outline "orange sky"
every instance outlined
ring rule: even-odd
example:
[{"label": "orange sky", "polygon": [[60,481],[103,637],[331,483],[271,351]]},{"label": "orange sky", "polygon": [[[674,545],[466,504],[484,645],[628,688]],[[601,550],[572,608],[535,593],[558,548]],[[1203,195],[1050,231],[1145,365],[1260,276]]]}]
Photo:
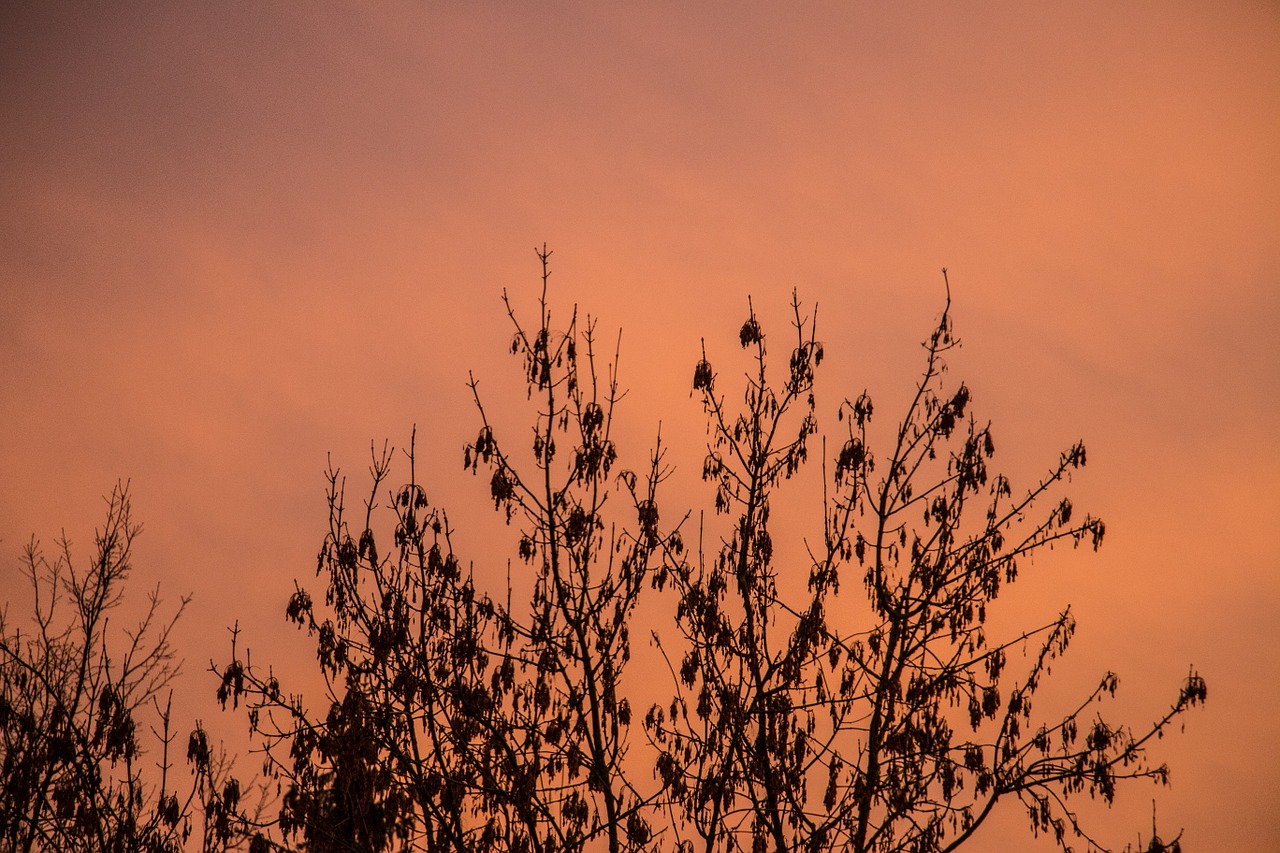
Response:
[{"label": "orange sky", "polygon": [[[600,317],[603,329],[623,326],[624,455],[641,464],[660,418],[684,465],[670,500],[696,500],[700,414],[687,389],[700,338],[727,357],[749,293],[770,329],[783,322],[791,288],[820,305],[819,332],[829,351],[818,390],[829,403],[869,387],[887,424],[903,403],[949,267],[963,349],[951,362],[995,427],[1004,466],[1024,481],[1079,436],[1088,442],[1090,467],[1072,486],[1074,501],[1107,519],[1107,542],[1099,555],[1047,560],[1007,606],[1026,608],[1028,623],[1073,602],[1081,629],[1059,676],[1069,688],[1116,668],[1129,720],[1154,716],[1193,662],[1208,680],[1211,700],[1160,753],[1173,764],[1173,789],[1156,792],[1163,826],[1185,825],[1187,849],[1280,850],[1275,790],[1280,790],[1280,524],[1280,26],[1280,6],[1259,2],[828,4],[750,11],[737,4],[553,4],[305,4],[3,4],[0,24],[0,584],[15,590],[20,549],[33,532],[51,541],[61,527],[84,545],[114,480],[130,477],[144,534],[134,583],[197,596],[182,635],[193,692],[213,693],[201,661],[226,654],[222,628],[238,617],[257,647],[274,644],[281,660],[306,650],[280,619],[294,577],[310,578],[325,521],[322,472],[327,451],[359,480],[371,437],[403,444],[413,423],[438,466],[428,491],[459,520],[462,550],[506,534],[488,510],[485,483],[461,475],[460,450],[477,423],[463,382],[473,369],[494,402],[516,384],[499,296],[504,286],[527,305],[536,282],[535,244],[551,244],[557,298]],[[1149,825],[1151,790],[1122,791],[1121,844]],[[202,700],[192,710],[224,733],[243,725]],[[998,828],[977,848],[1000,849]]]}]

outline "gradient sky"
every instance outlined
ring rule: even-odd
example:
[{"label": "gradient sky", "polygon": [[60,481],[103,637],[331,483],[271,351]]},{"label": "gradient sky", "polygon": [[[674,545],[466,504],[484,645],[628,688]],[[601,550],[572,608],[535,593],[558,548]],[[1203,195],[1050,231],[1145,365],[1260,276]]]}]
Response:
[{"label": "gradient sky", "polygon": [[[158,582],[169,596],[196,595],[181,631],[195,713],[225,736],[244,723],[214,710],[205,660],[226,655],[225,627],[237,619],[264,659],[306,660],[305,645],[280,618],[294,578],[310,579],[325,524],[322,475],[327,452],[360,483],[371,438],[404,445],[415,422],[430,496],[452,512],[464,555],[511,536],[488,510],[486,483],[461,474],[460,451],[478,423],[464,382],[470,369],[506,423],[522,423],[503,395],[518,388],[500,292],[529,307],[538,281],[534,245],[551,245],[555,300],[598,317],[608,339],[622,325],[622,456],[641,465],[660,421],[681,465],[669,503],[703,501],[696,478],[703,427],[688,385],[701,337],[728,365],[749,294],[769,330],[781,331],[791,290],[820,305],[818,334],[828,346],[818,391],[828,405],[869,388],[886,427],[903,405],[949,269],[962,349],[951,362],[995,427],[1003,467],[1024,483],[1078,437],[1088,442],[1090,466],[1070,487],[1075,503],[1107,519],[1104,549],[1039,561],[1002,604],[1011,621],[1030,625],[1073,603],[1081,630],[1056,676],[1068,699],[1109,667],[1121,674],[1118,715],[1138,725],[1158,713],[1193,663],[1209,682],[1209,704],[1157,750],[1173,766],[1173,788],[1124,790],[1107,838],[1122,845],[1148,826],[1153,795],[1164,827],[1184,825],[1187,850],[1280,850],[1280,523],[1280,5],[1207,2],[803,4],[569,4],[3,3],[0,22],[0,585],[17,601],[21,549],[32,534],[87,544],[113,482],[129,477],[142,522],[133,595]],[[1000,850],[998,826],[976,847]]]}]

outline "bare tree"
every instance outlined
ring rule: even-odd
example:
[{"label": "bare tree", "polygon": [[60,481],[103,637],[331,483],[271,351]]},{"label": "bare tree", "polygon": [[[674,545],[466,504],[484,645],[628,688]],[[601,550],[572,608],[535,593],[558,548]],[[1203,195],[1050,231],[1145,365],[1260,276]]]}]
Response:
[{"label": "bare tree", "polygon": [[[120,484],[109,495],[105,524],[96,532],[93,555],[86,564],[73,559],[71,544],[64,536],[51,560],[33,539],[25,551],[24,566],[35,600],[32,627],[25,632],[10,620],[7,609],[0,616],[0,792],[0,846],[13,851],[175,851],[185,848],[194,835],[202,850],[221,850],[245,840],[235,814],[242,810],[238,787],[220,750],[210,748],[208,736],[198,724],[190,736],[186,759],[191,766],[190,780],[175,779],[176,737],[171,714],[172,683],[181,668],[169,635],[189,600],[184,598],[166,619],[157,591],[151,591],[141,619],[129,629],[113,625],[131,569],[132,544],[142,528],[133,522],[127,484]],[[158,754],[145,752],[148,742],[158,747]]]}]

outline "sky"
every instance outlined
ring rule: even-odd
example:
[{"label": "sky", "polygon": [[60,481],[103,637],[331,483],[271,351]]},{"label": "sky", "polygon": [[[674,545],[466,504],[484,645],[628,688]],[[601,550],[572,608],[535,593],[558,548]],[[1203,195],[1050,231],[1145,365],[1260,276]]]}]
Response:
[{"label": "sky", "polygon": [[[229,738],[244,722],[215,710],[206,660],[227,658],[227,627],[236,622],[263,657],[306,664],[306,644],[281,618],[294,578],[310,581],[326,523],[323,470],[329,457],[362,488],[371,440],[404,446],[414,425],[430,498],[451,512],[461,549],[491,563],[513,536],[489,510],[486,483],[461,473],[461,447],[478,429],[468,372],[501,424],[520,430],[523,400],[501,293],[530,311],[540,284],[534,246],[549,245],[556,316],[590,313],[610,342],[621,327],[621,455],[642,466],[660,424],[678,467],[670,504],[706,505],[698,474],[705,425],[688,384],[702,345],[730,366],[749,296],[768,332],[784,330],[792,292],[818,312],[821,406],[869,390],[887,427],[908,400],[924,339],[942,306],[946,266],[962,348],[950,360],[997,436],[1001,465],[1024,484],[1082,437],[1090,464],[1069,486],[1074,503],[1105,518],[1108,538],[1099,553],[1057,553],[1033,566],[1002,604],[1012,622],[1029,622],[1073,605],[1080,632],[1054,677],[1070,697],[1110,668],[1121,676],[1116,714],[1138,726],[1161,711],[1193,664],[1208,681],[1210,702],[1156,750],[1173,767],[1171,789],[1128,788],[1102,824],[1119,847],[1149,829],[1153,797],[1163,828],[1183,826],[1186,849],[1279,849],[1280,523],[1280,5],[1229,2],[675,4],[509,3],[4,3],[0,13],[0,579],[7,600],[21,601],[20,553],[33,534],[51,544],[63,530],[83,552],[114,482],[129,479],[142,534],[131,591],[195,596],[179,628],[192,713]],[[996,825],[975,849],[1003,849],[1005,828]]]}]

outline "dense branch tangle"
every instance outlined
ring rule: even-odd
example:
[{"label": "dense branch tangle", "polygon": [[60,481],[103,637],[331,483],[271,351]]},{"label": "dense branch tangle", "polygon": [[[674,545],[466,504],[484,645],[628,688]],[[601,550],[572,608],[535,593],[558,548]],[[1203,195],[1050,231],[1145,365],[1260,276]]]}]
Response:
[{"label": "dense branch tangle", "polygon": [[[318,712],[237,653],[218,672],[223,703],[245,703],[269,773],[281,781],[280,840],[313,850],[550,851],[945,851],[968,842],[1001,800],[1022,802],[1035,832],[1094,846],[1071,803],[1082,792],[1110,802],[1120,779],[1166,775],[1145,761],[1145,746],[1206,692],[1194,671],[1167,712],[1138,733],[1103,722],[1094,709],[1117,685],[1110,673],[1070,714],[1051,720],[1032,715],[1034,695],[1075,628],[1069,608],[1036,629],[997,640],[986,637],[987,612],[1026,557],[1057,544],[1098,546],[1105,528],[1057,493],[1086,457],[1076,444],[1025,492],[989,469],[996,447],[988,425],[972,417],[967,386],[946,389],[944,358],[955,347],[948,302],[925,346],[925,366],[887,452],[877,459],[868,447],[873,403],[865,392],[837,406],[840,439],[829,448],[819,428],[814,379],[824,356],[815,321],[793,296],[789,359],[779,378],[752,306],[738,338],[749,359],[740,404],[730,404],[704,347],[692,381],[710,426],[702,473],[715,507],[694,550],[683,549],[681,513],[673,526],[660,524],[657,488],[668,476],[659,442],[643,475],[620,470],[612,425],[620,399],[616,350],[602,366],[595,326],[573,313],[558,327],[548,297],[549,255],[544,246],[536,321],[527,325],[503,293],[533,424],[526,440],[505,435],[474,377],[470,384],[481,426],[463,452],[466,469],[487,474],[489,497],[518,538],[504,591],[486,593],[454,554],[448,520],[418,483],[413,441],[408,450],[408,484],[391,488],[392,451],[375,452],[364,513],[349,518],[340,473],[329,469],[329,525],[316,568],[325,586],[323,605],[298,586],[287,616],[313,635],[328,692]],[[675,611],[675,631],[652,635],[671,672],[674,696],[643,714],[644,738],[632,737],[631,634],[638,603],[645,595]],[[822,499],[812,541],[775,543],[771,507],[807,463],[815,442],[820,446]],[[374,532],[389,509],[394,521],[391,548]]]},{"label": "dense branch tangle", "polygon": [[[618,456],[611,436],[614,408],[621,396],[612,364],[598,376],[595,329],[572,316],[566,330],[555,331],[547,296],[548,252],[542,251],[543,285],[536,327],[526,328],[506,300],[514,331],[511,352],[521,359],[534,413],[532,466],[524,468],[488,420],[476,379],[470,383],[483,425],[463,455],[469,470],[489,469],[493,505],[519,528],[518,563],[507,572],[532,573],[531,598],[513,601],[510,575],[505,597],[484,595],[452,551],[448,521],[417,482],[414,446],[408,448],[409,483],[394,490],[387,487],[394,454],[387,448],[373,456],[371,493],[357,522],[348,519],[342,478],[332,467],[329,474],[329,528],[316,569],[327,585],[323,610],[301,586],[292,597],[287,616],[315,636],[320,667],[327,684],[327,714],[315,715],[300,696],[286,694],[271,671],[263,673],[232,649],[232,663],[218,668],[223,704],[247,702],[252,733],[260,739],[269,771],[285,784],[279,825],[286,839],[300,835],[310,849],[381,849],[558,851],[587,849],[630,850],[654,846],[649,817],[656,788],[643,795],[627,776],[631,708],[619,685],[630,654],[629,621],[655,547],[679,548],[678,535],[659,536],[654,495],[663,473],[659,447],[644,478],[614,470]],[[377,542],[379,506],[386,496],[395,516],[394,548],[384,551]],[[626,534],[606,525],[606,499],[621,488],[628,513]]]}]

